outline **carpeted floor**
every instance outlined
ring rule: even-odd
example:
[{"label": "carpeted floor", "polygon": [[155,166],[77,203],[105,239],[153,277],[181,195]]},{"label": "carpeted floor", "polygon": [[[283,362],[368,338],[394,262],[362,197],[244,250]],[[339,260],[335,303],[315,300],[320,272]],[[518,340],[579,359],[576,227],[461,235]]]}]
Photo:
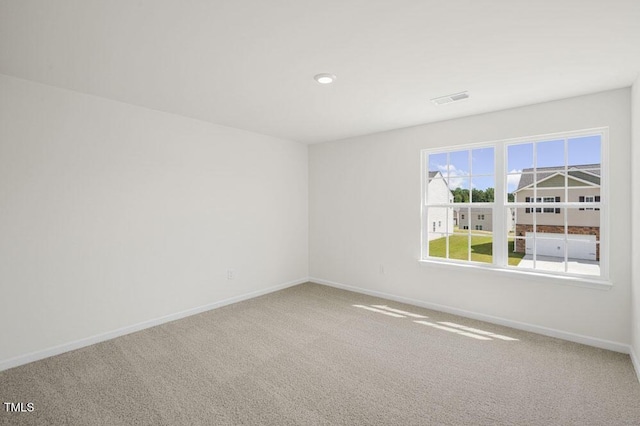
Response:
[{"label": "carpeted floor", "polygon": [[0,373],[0,402],[33,402],[36,410],[31,413],[8,413],[0,406],[0,424],[85,425],[217,425],[234,424],[279,425],[337,424],[352,425],[386,424],[391,425],[640,425],[640,389],[629,356],[315,284],[306,284],[180,320]]}]

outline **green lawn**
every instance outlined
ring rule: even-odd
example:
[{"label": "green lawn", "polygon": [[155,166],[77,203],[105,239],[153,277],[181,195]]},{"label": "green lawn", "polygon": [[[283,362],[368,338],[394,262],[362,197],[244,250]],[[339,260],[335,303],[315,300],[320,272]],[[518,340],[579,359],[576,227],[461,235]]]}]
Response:
[{"label": "green lawn", "polygon": [[[492,236],[488,233],[490,235],[484,236],[475,235],[471,236],[471,260],[477,262],[492,263]],[[453,259],[468,260],[468,237],[464,234],[457,233],[449,236],[449,258]],[[446,254],[446,237],[429,241],[429,256],[445,258]],[[517,266],[525,253],[513,253],[514,243],[513,238],[509,238],[508,247],[509,265],[513,266]]]}]

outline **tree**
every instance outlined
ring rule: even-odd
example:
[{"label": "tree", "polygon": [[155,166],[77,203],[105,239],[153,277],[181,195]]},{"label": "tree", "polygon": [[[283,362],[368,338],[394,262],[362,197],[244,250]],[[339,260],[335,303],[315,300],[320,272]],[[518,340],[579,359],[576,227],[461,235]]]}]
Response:
[{"label": "tree", "polygon": [[469,192],[467,189],[463,189],[459,187],[452,191],[454,198],[454,202],[457,203],[469,202]]},{"label": "tree", "polygon": [[485,193],[483,190],[475,189],[476,188],[472,189],[472,198],[473,202],[484,202],[486,201],[485,197]]},{"label": "tree", "polygon": [[493,202],[495,198],[494,197],[494,188],[487,188],[485,191],[485,202]]},{"label": "tree", "polygon": [[[495,188],[488,188],[484,190],[476,189],[472,189],[471,193],[473,202],[494,202],[495,198]],[[463,189],[459,187],[452,191],[453,197],[455,203],[465,203],[470,201],[470,194],[468,189]],[[513,194],[508,194],[508,200],[512,202],[514,198]]]}]

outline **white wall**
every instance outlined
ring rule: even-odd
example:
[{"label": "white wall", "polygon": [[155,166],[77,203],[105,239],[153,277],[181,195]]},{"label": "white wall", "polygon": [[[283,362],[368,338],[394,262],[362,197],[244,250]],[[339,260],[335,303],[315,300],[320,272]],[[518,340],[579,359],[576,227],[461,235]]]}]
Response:
[{"label": "white wall", "polygon": [[[295,143],[25,81],[0,75],[0,360],[1,367],[7,360],[181,311],[298,280],[308,276],[307,146]],[[236,270],[235,281],[225,279],[228,267]]]},{"label": "white wall", "polygon": [[632,138],[632,181],[631,194],[633,194],[633,200],[632,217],[636,218],[633,224],[632,263],[633,267],[632,272],[632,296],[631,300],[632,308],[632,354],[639,379],[640,379],[640,226],[637,221],[640,216],[640,75],[632,87],[632,127],[633,131]]},{"label": "white wall", "polygon": [[[628,88],[547,103],[316,145],[310,146],[310,276],[314,279],[439,305],[478,314],[589,337],[592,342],[600,339],[604,346],[624,350],[631,337],[630,291],[631,250],[630,92]],[[611,221],[611,278],[614,286],[609,290],[573,286],[562,280],[524,277],[490,271],[420,263],[420,150],[424,149],[589,128],[610,126],[611,191],[609,202],[616,219]]]}]

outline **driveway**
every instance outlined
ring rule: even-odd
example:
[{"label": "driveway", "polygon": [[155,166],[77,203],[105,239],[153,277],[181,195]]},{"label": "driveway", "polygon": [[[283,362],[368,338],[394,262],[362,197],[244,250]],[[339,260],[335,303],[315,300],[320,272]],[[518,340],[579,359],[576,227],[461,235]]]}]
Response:
[{"label": "driveway", "polygon": [[[600,275],[599,261],[576,259],[569,258],[568,261],[568,272],[572,273],[590,275]],[[564,259],[558,257],[544,256],[537,256],[536,261],[536,269],[539,270],[564,272]],[[533,255],[525,255],[517,266],[520,268],[534,269],[533,259]]]}]

